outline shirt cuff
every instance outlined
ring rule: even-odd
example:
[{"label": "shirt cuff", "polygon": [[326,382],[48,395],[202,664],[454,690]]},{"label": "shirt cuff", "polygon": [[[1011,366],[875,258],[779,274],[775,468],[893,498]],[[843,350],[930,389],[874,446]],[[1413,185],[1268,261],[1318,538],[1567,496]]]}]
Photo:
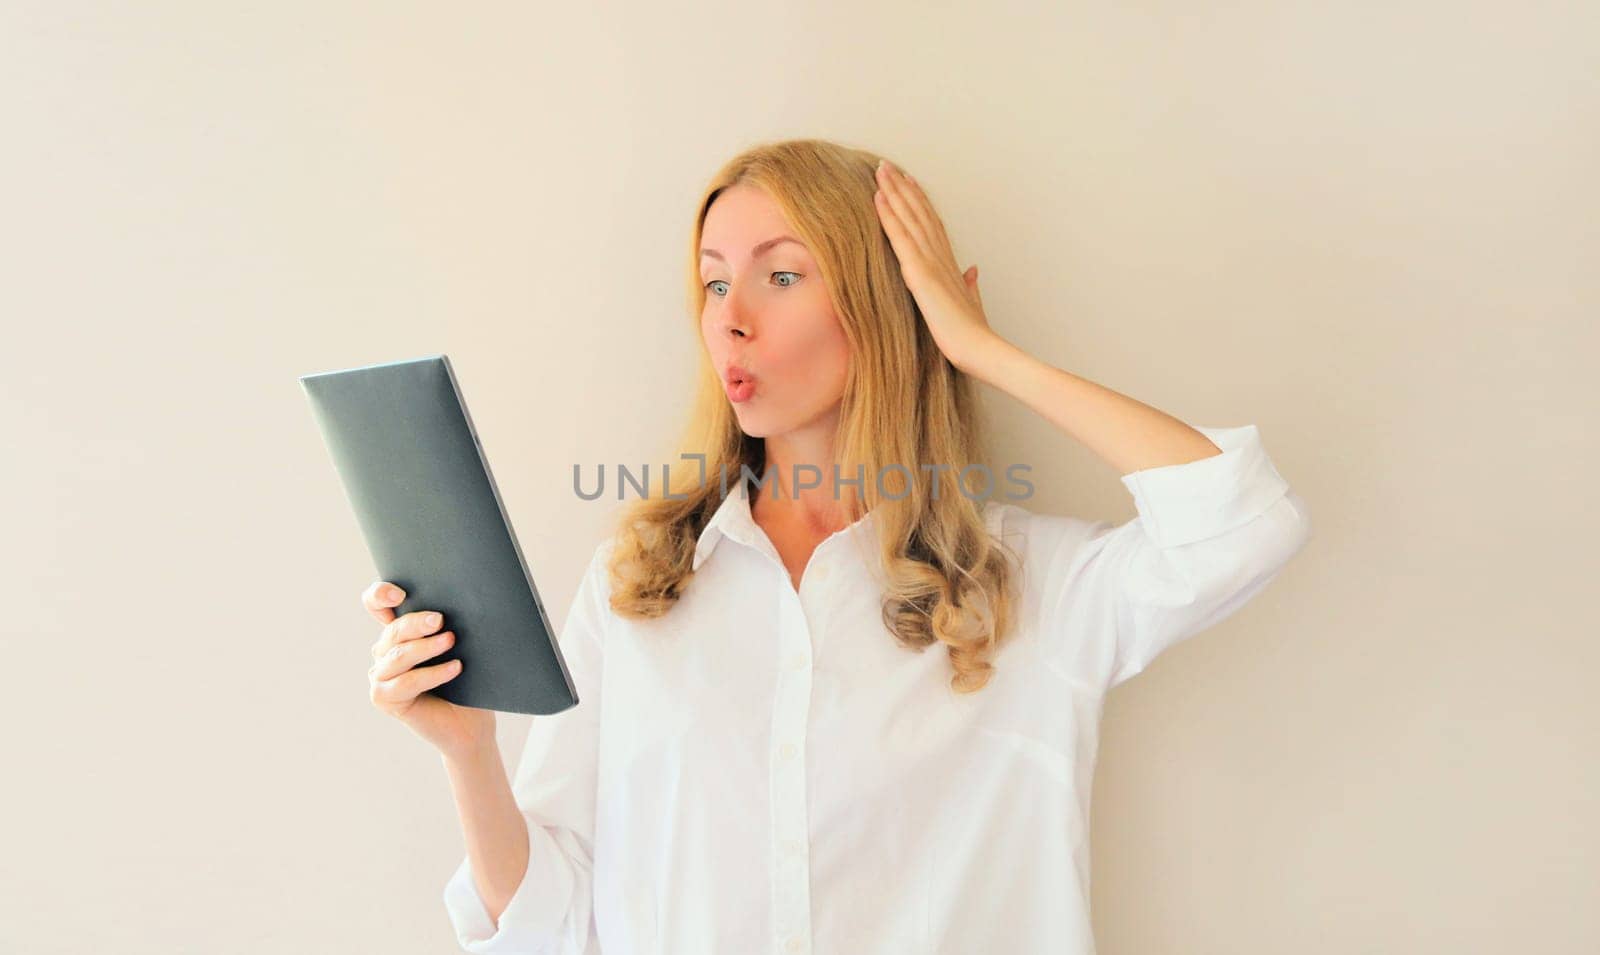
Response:
[{"label": "shirt cuff", "polygon": [[1259,515],[1286,493],[1289,486],[1265,453],[1257,426],[1253,424],[1235,427],[1191,426],[1211,440],[1223,453],[1184,463],[1142,469],[1120,477],[1133,496],[1146,533],[1160,548],[1175,547],[1217,536],[1244,524]]},{"label": "shirt cuff", "polygon": [[529,833],[530,858],[524,877],[500,917],[498,929],[478,892],[468,858],[463,859],[444,888],[443,898],[458,941],[464,951],[478,955],[502,952],[526,953],[536,949],[543,950],[554,943],[565,926],[574,887],[574,876],[555,839],[524,810],[522,814]]},{"label": "shirt cuff", "polygon": [[469,860],[463,859],[447,883],[444,890],[444,902],[458,939],[465,947],[467,943],[492,939],[497,930],[475,886]]}]

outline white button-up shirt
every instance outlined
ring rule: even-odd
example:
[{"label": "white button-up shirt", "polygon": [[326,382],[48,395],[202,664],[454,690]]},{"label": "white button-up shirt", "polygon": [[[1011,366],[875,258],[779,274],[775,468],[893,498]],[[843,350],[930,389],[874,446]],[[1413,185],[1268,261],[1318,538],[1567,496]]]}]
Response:
[{"label": "white button-up shirt", "polygon": [[1173,644],[1225,619],[1266,586],[1310,537],[1307,507],[1271,464],[1254,426],[1198,429],[1224,451],[1218,456],[1123,475],[1138,515],[1123,524],[1038,513],[996,498],[983,503],[987,525],[1022,554],[1023,578],[1014,632],[1000,644],[989,685],[974,694],[957,694],[942,643],[918,653],[899,646],[883,624],[871,559],[873,513],[819,543],[796,590],[774,546],[752,518],[747,486],[736,482],[699,538],[692,577],[677,605],[661,618],[636,622],[608,608],[607,539],[594,552],[559,639],[582,701],[562,714],[534,717],[512,788],[528,825],[531,852],[526,876],[497,924],[489,919],[465,858],[443,889],[447,911],[463,949],[475,953],[746,955],[753,953],[1091,953],[1089,803],[1103,695]]}]

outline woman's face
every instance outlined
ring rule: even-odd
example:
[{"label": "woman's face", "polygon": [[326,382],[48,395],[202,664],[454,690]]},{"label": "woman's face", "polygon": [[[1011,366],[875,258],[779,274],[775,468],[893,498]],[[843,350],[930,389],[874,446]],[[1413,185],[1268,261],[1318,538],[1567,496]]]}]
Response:
[{"label": "woman's face", "polygon": [[[845,385],[849,359],[848,343],[814,259],[806,246],[793,237],[778,205],[759,187],[740,183],[721,192],[706,213],[702,239],[700,274],[706,293],[700,328],[712,361],[744,432],[754,437],[782,436],[804,429],[829,435]],[[729,383],[736,367],[750,375],[743,384]]]}]

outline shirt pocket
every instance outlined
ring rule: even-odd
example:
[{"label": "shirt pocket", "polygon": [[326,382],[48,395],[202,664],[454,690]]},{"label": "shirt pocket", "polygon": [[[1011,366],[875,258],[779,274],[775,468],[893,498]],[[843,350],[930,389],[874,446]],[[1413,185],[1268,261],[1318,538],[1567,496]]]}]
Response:
[{"label": "shirt pocket", "polygon": [[973,761],[973,770],[1024,776],[1015,781],[1039,790],[1047,799],[1075,795],[1084,782],[1087,759],[1091,767],[1100,696],[1092,686],[1050,661],[1021,633],[994,661],[996,667],[987,686],[973,694],[947,694],[947,706],[963,729],[969,745],[978,750]]}]

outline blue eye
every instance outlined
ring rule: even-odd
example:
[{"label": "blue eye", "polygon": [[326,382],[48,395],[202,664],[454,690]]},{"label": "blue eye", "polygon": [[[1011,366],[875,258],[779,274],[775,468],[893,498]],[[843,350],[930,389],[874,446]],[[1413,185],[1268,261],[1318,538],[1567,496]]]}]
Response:
[{"label": "blue eye", "polygon": [[[795,281],[788,282],[780,285],[780,287],[793,287],[798,281],[802,277],[799,273],[790,271],[781,271],[771,273],[772,276],[783,275],[795,276]],[[716,284],[728,284],[723,280],[712,280],[704,285],[707,289]],[[722,297],[720,294],[713,292],[713,294],[718,294],[718,297]]]}]

